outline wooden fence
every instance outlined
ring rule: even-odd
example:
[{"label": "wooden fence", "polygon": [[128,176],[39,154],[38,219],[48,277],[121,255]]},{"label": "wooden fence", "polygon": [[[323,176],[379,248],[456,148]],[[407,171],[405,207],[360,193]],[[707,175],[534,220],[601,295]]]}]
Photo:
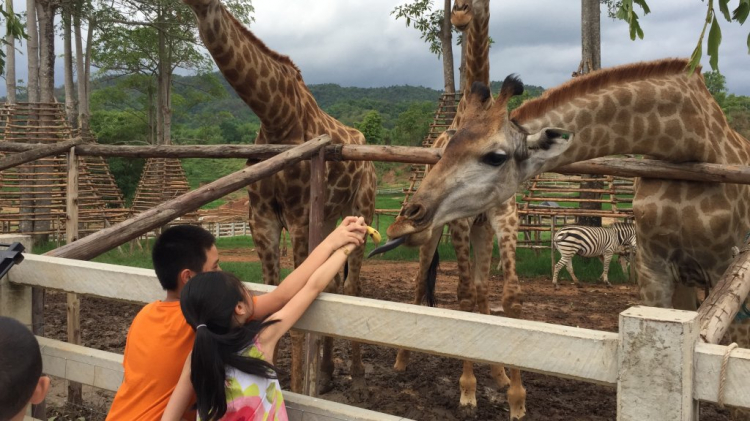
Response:
[{"label": "wooden fence", "polygon": [[[522,320],[323,293],[294,328],[316,334],[485,363],[501,363],[524,370],[616,387],[618,420],[694,420],[698,401],[717,402],[722,361],[728,347],[699,343],[697,313],[635,306],[620,314],[620,334]],[[0,285],[0,295],[7,299],[10,293],[14,298],[10,308],[7,300],[0,300],[2,313],[29,322],[31,313],[30,288],[36,287],[94,297],[139,303],[146,303],[162,298],[163,292],[152,270],[34,255],[27,255],[23,264],[14,267]],[[116,390],[122,379],[121,356],[40,337],[46,373],[108,390]],[[729,354],[723,400],[728,405],[750,408],[750,389],[746,386],[750,372],[750,350],[736,349]],[[263,294],[275,287],[248,283],[254,293]]]},{"label": "wooden fence", "polygon": [[[527,370],[618,387],[618,420],[663,419],[694,420],[697,400],[718,402],[719,365],[728,348],[698,342],[717,342],[738,310],[741,297],[746,297],[750,288],[750,251],[745,249],[696,313],[643,307],[631,308],[620,315],[620,335],[525,321],[339,296],[323,296],[295,327],[308,332],[309,345],[314,344],[316,335],[325,335],[482,362],[503,364]],[[325,160],[378,160],[396,162],[435,163],[443,151],[419,148],[327,145],[331,139],[325,135],[292,148],[269,145],[234,147],[106,147],[94,144],[72,147],[70,155],[204,157],[245,157],[265,160],[153,208],[135,217],[49,252],[49,256],[87,260],[218,198],[305,159],[311,159],[311,178],[321,181],[311,187],[311,245],[321,236],[318,230],[323,201],[314,200],[324,189]],[[0,314],[7,314],[38,327],[44,288],[68,291],[69,314],[76,311],[77,294],[138,302],[153,301],[163,294],[151,274],[135,269],[45,257],[32,257],[11,272],[10,281],[0,285]],[[601,158],[556,169],[555,172],[641,176],[711,182],[750,183],[750,167],[724,166],[713,164],[673,164],[656,161]],[[750,407],[750,390],[742,385],[750,371],[750,350],[735,350],[729,358],[723,401],[732,406]],[[23,152],[34,148],[2,141],[0,151]],[[308,364],[305,385],[315,384],[315,363]],[[76,200],[69,200],[68,221],[75,225]],[[98,359],[92,359],[89,370],[96,374]],[[268,291],[261,286],[251,286],[258,292]],[[77,174],[71,169],[68,176],[73,179]]]}]

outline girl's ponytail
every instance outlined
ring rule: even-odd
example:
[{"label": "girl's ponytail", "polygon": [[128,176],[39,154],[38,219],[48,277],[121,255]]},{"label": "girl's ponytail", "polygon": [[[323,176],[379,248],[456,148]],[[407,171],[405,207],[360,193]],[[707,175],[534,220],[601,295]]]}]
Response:
[{"label": "girl's ponytail", "polygon": [[238,355],[242,350],[252,345],[259,332],[265,327],[273,322],[252,321],[242,326],[237,326],[234,322],[234,311],[237,304],[247,300],[246,291],[241,281],[232,274],[225,272],[206,272],[196,276],[187,283],[181,292],[180,303],[183,314],[188,323],[196,330],[196,335],[191,360],[191,381],[197,397],[197,408],[200,419],[207,421],[220,419],[227,411],[225,386],[227,365],[234,367],[246,373],[267,378],[275,378],[275,368],[265,360]]},{"label": "girl's ponytail", "polygon": [[220,353],[219,344],[214,335],[205,324],[200,324],[196,331],[196,335],[191,360],[191,379],[196,395],[201,397],[197,402],[197,409],[201,420],[211,420],[218,419],[225,414],[227,407],[224,389],[225,383],[225,365]]}]

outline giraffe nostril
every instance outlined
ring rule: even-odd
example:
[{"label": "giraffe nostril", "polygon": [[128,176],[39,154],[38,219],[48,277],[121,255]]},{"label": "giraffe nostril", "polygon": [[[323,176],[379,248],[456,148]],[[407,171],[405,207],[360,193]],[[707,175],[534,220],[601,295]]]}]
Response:
[{"label": "giraffe nostril", "polygon": [[424,205],[416,204],[411,204],[405,209],[404,216],[408,219],[417,219],[424,215],[425,211]]}]

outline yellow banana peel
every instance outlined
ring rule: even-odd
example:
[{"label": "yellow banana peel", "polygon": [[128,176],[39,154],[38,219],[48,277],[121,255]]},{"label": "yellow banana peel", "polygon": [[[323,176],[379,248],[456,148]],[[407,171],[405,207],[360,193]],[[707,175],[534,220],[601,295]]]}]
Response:
[{"label": "yellow banana peel", "polygon": [[377,245],[381,242],[382,238],[381,234],[374,228],[369,226],[368,225],[367,230],[368,234],[371,236],[375,244],[376,245]]}]

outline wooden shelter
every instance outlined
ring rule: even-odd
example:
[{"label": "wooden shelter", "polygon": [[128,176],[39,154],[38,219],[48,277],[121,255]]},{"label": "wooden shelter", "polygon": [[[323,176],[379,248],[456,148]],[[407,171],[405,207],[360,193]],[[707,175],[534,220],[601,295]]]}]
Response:
[{"label": "wooden shelter", "polygon": [[[38,159],[0,172],[0,224],[3,232],[23,233],[50,236],[57,240],[64,239],[66,216],[66,197],[68,162],[65,154]],[[79,159],[78,197],[79,215],[79,236],[84,236],[125,219],[127,213],[122,202],[122,198],[106,163],[102,158],[88,157]],[[17,143],[52,144],[70,140],[74,135],[66,120],[63,103],[19,103],[4,105],[0,111],[1,141]]]},{"label": "wooden shelter", "polygon": [[[149,158],[146,162],[131,208],[131,214],[136,215],[153,208],[160,204],[186,194],[191,190],[180,160],[176,158]],[[169,223],[183,223],[194,224],[198,223],[198,212],[192,211]]]}]

